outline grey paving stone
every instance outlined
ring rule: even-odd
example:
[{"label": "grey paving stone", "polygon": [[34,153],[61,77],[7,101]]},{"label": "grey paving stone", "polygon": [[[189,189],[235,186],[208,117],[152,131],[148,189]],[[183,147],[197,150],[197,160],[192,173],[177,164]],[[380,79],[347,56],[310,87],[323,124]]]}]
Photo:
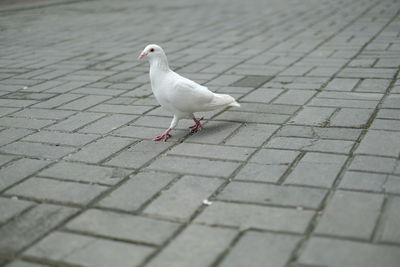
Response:
[{"label": "grey paving stone", "polygon": [[4,145],[10,143],[23,137],[33,132],[32,130],[24,129],[20,129],[8,128],[0,132],[0,145]]},{"label": "grey paving stone", "polygon": [[59,106],[65,103],[72,101],[81,97],[82,97],[82,95],[74,94],[63,94],[54,97],[48,100],[40,102],[34,105],[33,106],[33,107],[38,108],[54,108]]},{"label": "grey paving stone", "polygon": [[366,125],[374,110],[370,109],[358,109],[342,108],[336,113],[334,115],[330,120],[330,126],[339,127],[353,127],[362,128],[366,127]]},{"label": "grey paving stone", "polygon": [[81,98],[68,103],[63,105],[59,107],[59,109],[78,110],[83,110],[93,106],[102,102],[103,102],[110,98],[106,96],[89,95]]},{"label": "grey paving stone", "polygon": [[385,99],[383,103],[382,102],[382,107],[385,108],[397,108],[399,107],[400,99],[400,94],[390,94],[392,95],[388,95],[387,99],[386,97]]},{"label": "grey paving stone", "polygon": [[229,245],[237,233],[235,230],[197,225],[190,225],[159,254],[156,258],[146,265],[150,267],[163,266],[185,267],[189,265],[195,267],[210,266],[217,258]]},{"label": "grey paving stone", "polygon": [[400,197],[393,197],[388,200],[386,211],[383,216],[382,222],[379,227],[377,236],[379,241],[384,242],[396,243],[400,243],[400,234],[398,230],[398,223],[400,220]]},{"label": "grey paving stone", "polygon": [[0,198],[0,224],[4,223],[8,220],[19,214],[30,207],[31,207],[35,204],[34,203],[22,200],[18,200],[6,198]]},{"label": "grey paving stone", "polygon": [[389,78],[387,79],[393,78],[394,74],[395,74],[394,70],[390,69],[380,68],[346,68],[339,72],[338,77],[353,78]]},{"label": "grey paving stone", "polygon": [[70,222],[66,226],[67,229],[86,233],[98,235],[110,238],[123,240],[141,242],[154,245],[160,245],[178,229],[179,224],[166,221],[162,221],[143,217],[91,209],[85,212]]},{"label": "grey paving stone", "polygon": [[352,140],[357,140],[361,133],[361,129],[354,129],[336,128],[328,127],[330,128],[311,127],[299,126],[295,126],[289,125],[291,126],[285,126],[280,129],[276,135],[276,136],[293,137],[299,137],[316,138],[316,137],[329,139]]},{"label": "grey paving stone", "polygon": [[397,141],[400,140],[400,133],[396,132],[392,132],[373,130],[369,130],[365,137],[362,140],[355,152],[357,154],[368,154],[386,156],[398,157],[400,150],[400,142]]},{"label": "grey paving stone", "polygon": [[223,260],[220,266],[225,267],[240,267],[244,266],[253,267],[263,266],[268,267],[284,267],[286,263],[290,258],[293,251],[300,240],[300,237],[296,236],[271,233],[263,233],[251,231],[247,231],[240,239]]},{"label": "grey paving stone", "polygon": [[80,181],[81,182],[98,183],[111,185],[116,183],[126,176],[129,172],[121,169],[117,169],[99,166],[87,165],[79,163],[65,162],[60,162],[38,173],[39,176],[52,177],[60,179]]},{"label": "grey paving stone", "polygon": [[294,184],[327,187],[327,188],[331,187],[336,178],[340,171],[345,161],[346,156],[328,154],[316,153],[308,152],[300,161],[294,169],[289,175],[285,181],[286,184]]},{"label": "grey paving stone", "polygon": [[[132,106],[120,105],[100,104],[90,109],[90,111],[110,113],[132,114],[142,114],[148,111],[154,107],[150,106],[130,105]],[[136,117],[132,117],[133,120]]]},{"label": "grey paving stone", "polygon": [[59,119],[63,119],[73,114],[75,112],[71,111],[67,111],[51,109],[28,108],[27,108],[25,109],[20,111],[13,114],[13,116],[20,117],[32,118],[41,119],[53,119],[57,120]]},{"label": "grey paving stone", "polygon": [[142,205],[148,201],[160,191],[175,178],[178,177],[175,175],[162,173],[152,172],[148,172],[144,173],[140,173],[136,175],[131,177],[128,181],[112,192],[99,202],[99,206],[121,209],[122,210],[133,211],[139,209]]},{"label": "grey paving stone", "polygon": [[34,263],[28,262],[17,260],[16,260],[11,263],[5,266],[8,267],[45,267],[45,265]]},{"label": "grey paving stone", "polygon": [[[188,142],[201,143],[215,144],[219,144],[225,140],[229,136],[237,129],[239,128],[241,124],[232,122],[225,122],[217,121],[219,122],[210,121],[205,125],[205,129],[194,134],[189,136],[187,140]],[[230,145],[235,145],[234,143]]]},{"label": "grey paving stone", "polygon": [[361,92],[385,92],[388,87],[389,87],[390,81],[389,79],[364,79],[359,85],[358,87],[357,85],[356,91]]},{"label": "grey paving stone", "polygon": [[[388,175],[382,174],[367,173],[363,172],[347,171],[343,177],[341,183],[339,184],[339,188],[357,190],[381,192],[389,185]],[[391,190],[395,190],[395,187],[391,186]]]},{"label": "grey paving stone", "polygon": [[[232,110],[240,111],[244,111],[260,113],[277,114],[293,115],[300,107],[299,106],[289,105],[273,104],[257,103],[253,103],[243,102],[242,100],[240,101],[241,107],[239,108],[232,108]],[[254,91],[256,92],[260,90],[262,90],[261,89]]]},{"label": "grey paving stone", "polygon": [[353,237],[361,239],[369,240],[372,234],[381,210],[384,199],[382,195],[374,195],[358,192],[337,191],[334,195],[316,228],[315,233],[320,234],[325,234],[337,236]]},{"label": "grey paving stone", "polygon": [[374,108],[378,105],[377,101],[364,100],[346,99],[339,99],[325,98],[321,98],[315,97],[315,98],[311,100],[308,104],[310,106],[330,107],[334,107],[336,108],[340,107],[345,108],[361,108],[370,109]]},{"label": "grey paving stone", "polygon": [[66,182],[44,178],[33,177],[17,185],[6,191],[6,194],[28,197],[40,200],[50,200],[68,203],[81,204],[86,204],[108,188],[107,187],[94,184],[83,184],[71,182]]},{"label": "grey paving stone", "polygon": [[135,116],[127,115],[113,114],[113,115],[106,117],[103,118],[79,130],[79,132],[105,134],[114,130],[122,126],[135,119],[137,117]]},{"label": "grey paving stone", "polygon": [[315,91],[301,90],[288,90],[280,96],[273,102],[276,104],[280,104],[297,105],[301,105],[305,104],[308,100],[314,96],[316,92]]},{"label": "grey paving stone", "polygon": [[205,209],[200,215],[196,217],[195,222],[217,225],[235,226],[242,229],[249,228],[254,228],[275,231],[283,231],[299,233],[304,233],[305,230],[313,215],[314,211],[304,210],[300,210],[284,208],[270,207],[264,207],[256,205],[241,204],[218,202],[213,202],[213,204]]},{"label": "grey paving stone", "polygon": [[257,152],[257,153],[253,155],[249,161],[252,162],[261,164],[274,165],[288,165],[294,161],[295,159],[300,153],[296,151],[291,151],[272,149],[262,149]]},{"label": "grey paving stone", "polygon": [[282,176],[286,171],[288,169],[288,165],[279,165],[281,164],[273,165],[267,165],[255,163],[247,163],[237,174],[235,177],[235,180],[257,181],[266,182],[277,182]]},{"label": "grey paving stone", "polygon": [[40,204],[12,220],[11,220],[0,228],[0,233],[2,237],[0,240],[0,255],[12,256],[19,251],[57,226],[78,211],[74,208],[72,208],[46,204]]},{"label": "grey paving stone", "polygon": [[41,131],[36,133],[35,133],[21,139],[23,141],[37,142],[54,144],[59,145],[82,146],[86,144],[99,137],[98,135],[89,134],[71,133],[67,133],[48,131]]},{"label": "grey paving stone", "polygon": [[375,119],[371,125],[370,128],[372,129],[387,130],[400,131],[400,120],[379,119]]},{"label": "grey paving stone", "polygon": [[354,79],[338,78],[334,78],[325,88],[324,90],[333,91],[352,91],[352,90],[359,81],[359,79]]},{"label": "grey paving stone", "polygon": [[[374,267],[378,266],[393,267],[397,267],[400,257],[399,248],[397,247],[381,245],[342,240],[316,237],[312,237],[300,257],[298,261],[303,264],[307,264],[319,266],[337,267],[341,266],[364,267]],[[356,257],[353,255],[359,255]]]},{"label": "grey paving stone", "polygon": [[49,159],[55,159],[60,158],[74,151],[76,149],[72,147],[59,146],[40,143],[34,143],[18,141],[5,146],[0,149],[0,151],[13,154],[20,155],[27,155],[35,157],[39,157]]},{"label": "grey paving stone", "polygon": [[287,149],[307,151],[324,152],[341,153],[345,154],[349,152],[354,144],[354,142],[342,140],[317,139],[304,138],[282,137],[275,137],[270,140],[266,145],[266,147],[271,148]]},{"label": "grey paving stone", "polygon": [[328,108],[310,107],[306,107],[300,111],[294,118],[289,121],[290,124],[306,125],[317,126],[322,126],[326,124],[327,124],[328,120],[335,110],[334,108]]},{"label": "grey paving stone", "polygon": [[47,128],[53,130],[69,131],[73,131],[96,120],[100,119],[100,118],[105,116],[105,114],[95,113],[83,112],[81,112],[77,114],[72,116],[65,120],[59,122]]},{"label": "grey paving stone", "polygon": [[49,164],[49,162],[43,160],[29,159],[24,158],[13,162],[0,170],[0,190],[3,190],[8,187],[16,183],[33,174],[43,168]]},{"label": "grey paving stone", "polygon": [[236,146],[240,146],[257,147],[263,144],[266,140],[272,136],[272,134],[279,128],[275,125],[253,124],[249,124],[242,127],[232,136],[229,139],[225,144],[230,145]]},{"label": "grey paving stone", "polygon": [[74,265],[107,267],[114,265],[123,267],[136,266],[147,256],[153,252],[154,248],[110,240],[101,239],[92,237],[60,232],[54,232],[25,252],[24,254],[28,256],[46,260],[50,260],[56,262],[65,262]]},{"label": "grey paving stone", "polygon": [[16,156],[6,155],[1,155],[0,153],[0,166],[1,166],[17,158]]},{"label": "grey paving stone", "polygon": [[207,178],[196,176],[184,176],[176,183],[166,190],[159,196],[144,210],[144,213],[151,214],[158,216],[162,216],[188,220],[191,216],[202,204],[203,200],[207,199],[223,182],[219,179]]},{"label": "grey paving stone", "polygon": [[268,103],[281,94],[284,90],[280,89],[266,89],[260,88],[262,89],[259,89],[250,93],[241,99],[241,101],[255,102],[262,103]]},{"label": "grey paving stone", "polygon": [[236,182],[232,182],[225,187],[223,191],[217,195],[217,199],[223,200],[236,201],[251,202],[255,203],[276,205],[300,207],[313,208],[318,208],[327,191],[327,190],[287,186],[279,186],[267,184]]},{"label": "grey paving stone", "polygon": [[168,157],[162,157],[153,162],[148,168],[152,170],[164,171],[180,173],[198,175],[202,175],[224,177],[228,177],[239,167],[240,163],[205,159],[198,159],[194,158],[182,157],[166,156]]},{"label": "grey paving stone", "polygon": [[97,163],[104,160],[125,147],[133,143],[135,140],[124,138],[108,136],[87,145],[77,152],[73,154],[68,156],[67,159],[72,160],[87,162],[93,163]]},{"label": "grey paving stone", "polygon": [[350,170],[358,170],[365,171],[380,172],[391,173],[394,171],[396,164],[396,160],[392,158],[388,158],[372,156],[356,155],[351,164],[349,167]]},{"label": "grey paving stone", "polygon": [[252,148],[247,148],[224,146],[214,145],[200,144],[182,143],[172,149],[168,151],[168,155],[174,155],[198,157],[203,157],[213,159],[222,159],[240,161],[244,161],[256,150]]},{"label": "grey paving stone", "polygon": [[280,124],[286,121],[289,117],[288,115],[278,114],[252,113],[254,112],[244,112],[226,111],[216,117],[215,120],[219,120],[235,122],[254,123]]},{"label": "grey paving stone", "polygon": [[8,99],[0,99],[0,106],[5,107],[19,107],[17,108],[30,106],[33,104],[37,103],[37,101],[30,100],[26,100]]},{"label": "grey paving stone", "polygon": [[48,120],[40,119],[42,120],[34,119],[23,118],[9,117],[3,117],[1,118],[0,119],[0,126],[3,126],[15,128],[38,129],[40,129],[55,122],[54,120]]},{"label": "grey paving stone", "polygon": [[165,142],[158,142],[143,140],[125,149],[120,153],[114,157],[104,163],[107,165],[110,165],[119,167],[134,168],[138,168],[151,160],[170,147],[173,143]]}]

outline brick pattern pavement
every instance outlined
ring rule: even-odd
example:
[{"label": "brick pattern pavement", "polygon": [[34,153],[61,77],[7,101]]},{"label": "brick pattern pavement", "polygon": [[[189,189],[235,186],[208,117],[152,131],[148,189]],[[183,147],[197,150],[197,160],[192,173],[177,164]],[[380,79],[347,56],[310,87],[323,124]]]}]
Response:
[{"label": "brick pattern pavement", "polygon": [[[0,267],[87,266],[260,267],[399,267],[400,257],[400,81],[398,76],[400,61],[400,3],[395,0],[369,0],[333,1],[329,0],[171,1],[41,1],[0,6]],[[147,43],[159,43],[167,52],[171,66],[181,74],[204,84],[214,91],[232,94],[243,106],[207,113],[204,130],[191,136],[188,132],[189,121],[181,121],[171,139],[164,143],[155,143],[150,139],[169,125],[171,116],[163,111],[152,96],[148,79],[148,63],[136,60],[136,56]],[[206,198],[212,205],[202,204]]]}]

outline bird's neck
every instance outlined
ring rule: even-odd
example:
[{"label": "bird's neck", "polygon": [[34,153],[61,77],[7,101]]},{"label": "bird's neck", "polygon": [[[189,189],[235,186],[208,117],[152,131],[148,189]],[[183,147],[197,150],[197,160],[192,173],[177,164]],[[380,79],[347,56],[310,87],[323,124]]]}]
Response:
[{"label": "bird's neck", "polygon": [[157,57],[155,57],[150,59],[150,68],[156,68],[163,71],[167,71],[171,69],[169,69],[168,61],[166,55],[161,55]]}]

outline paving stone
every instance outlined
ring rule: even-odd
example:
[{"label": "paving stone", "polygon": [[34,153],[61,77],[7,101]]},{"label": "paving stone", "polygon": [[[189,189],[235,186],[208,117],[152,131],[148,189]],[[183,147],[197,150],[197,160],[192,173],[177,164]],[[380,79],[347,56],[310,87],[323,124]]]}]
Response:
[{"label": "paving stone", "polygon": [[273,102],[276,104],[282,104],[297,105],[301,105],[305,104],[308,100],[314,96],[315,92],[316,91],[296,90],[288,90],[280,96]]},{"label": "paving stone", "polygon": [[400,131],[400,120],[396,120],[380,119],[375,119],[371,125],[370,128],[372,129],[387,130]]},{"label": "paving stone", "polygon": [[395,74],[394,70],[390,69],[378,68],[346,68],[339,72],[338,77],[353,78],[389,78],[387,79],[393,78],[394,74]]},{"label": "paving stone", "polygon": [[269,182],[277,182],[282,176],[286,171],[288,169],[288,165],[266,165],[255,163],[247,163],[238,173],[235,177],[235,180],[239,180]]},{"label": "paving stone", "polygon": [[300,237],[296,236],[271,233],[259,233],[261,232],[247,231],[240,239],[223,260],[220,266],[225,267],[239,267],[243,266],[254,267],[260,266],[271,267],[284,267],[286,263],[290,258],[293,251],[300,240]]},{"label": "paving stone", "polygon": [[78,211],[74,208],[72,208],[46,204],[40,204],[19,216],[11,220],[0,228],[0,233],[2,237],[0,240],[0,255],[4,255],[11,256],[23,249],[31,243],[44,235]]},{"label": "paving stone", "polygon": [[305,230],[312,217],[314,212],[307,210],[301,210],[272,207],[264,207],[256,205],[239,204],[219,202],[214,202],[211,206],[207,207],[200,215],[196,217],[195,222],[230,226],[235,226],[241,228],[241,229],[252,228],[275,231],[283,231],[300,233],[304,233]]},{"label": "paving stone", "polygon": [[105,101],[106,100],[110,98],[106,96],[89,95],[81,98],[68,103],[63,105],[59,107],[59,109],[78,110],[83,110],[88,108]]},{"label": "paving stone", "polygon": [[223,200],[236,201],[251,202],[255,203],[276,205],[301,207],[314,208],[318,208],[326,193],[326,190],[286,186],[279,186],[267,184],[236,182],[232,182],[226,186],[222,192],[218,194],[217,199]]},{"label": "paving stone", "polygon": [[127,115],[113,114],[113,115],[106,117],[103,118],[79,130],[79,132],[105,134],[114,130],[122,126],[135,119],[136,118],[135,116]]},{"label": "paving stone", "polygon": [[19,214],[30,207],[32,207],[34,203],[22,200],[17,200],[6,198],[0,198],[0,224],[4,223],[8,220]]},{"label": "paving stone", "polygon": [[105,114],[95,113],[83,112],[81,112],[77,114],[72,116],[65,120],[59,122],[47,128],[53,130],[69,131],[73,131],[86,125],[105,116]]},{"label": "paving stone", "polygon": [[316,97],[315,98],[311,100],[308,104],[310,106],[330,107],[334,107],[336,108],[340,107],[345,108],[358,108],[371,109],[375,108],[378,104],[378,102],[376,101],[365,100],[345,99],[320,98]]},{"label": "paving stone", "polygon": [[286,121],[289,117],[288,115],[278,114],[253,113],[251,112],[242,112],[226,111],[216,117],[215,120],[219,120],[235,122],[254,123],[280,124]]},{"label": "paving stone", "polygon": [[182,143],[172,149],[168,153],[168,155],[192,156],[197,157],[203,157],[213,159],[222,159],[240,161],[245,161],[255,150],[251,148],[232,147],[226,146],[209,145],[203,144],[198,144]]},{"label": "paving stone", "polygon": [[33,198],[39,200],[50,200],[68,203],[81,204],[86,204],[88,203],[102,192],[108,188],[106,187],[94,184],[82,184],[71,182],[65,182],[46,178],[33,177],[17,185],[6,191],[6,194]]},{"label": "paving stone", "polygon": [[154,248],[110,240],[101,239],[92,237],[60,232],[55,232],[50,235],[25,252],[26,256],[57,262],[65,262],[74,265],[107,267],[114,265],[123,267],[134,266],[138,266],[139,263],[144,260],[146,256],[153,252]]},{"label": "paving stone", "polygon": [[18,141],[11,144],[5,146],[0,149],[0,151],[13,154],[20,155],[27,155],[35,157],[39,157],[49,159],[55,159],[60,158],[74,151],[76,148],[44,144],[42,143],[34,143]]},{"label": "paving stone", "polygon": [[330,126],[339,127],[353,127],[362,128],[366,127],[367,123],[373,112],[373,110],[371,109],[358,109],[342,108],[335,114],[333,116],[330,120]]},{"label": "paving stone", "polygon": [[202,205],[202,201],[207,198],[222,184],[222,180],[195,176],[183,176],[180,180],[165,191],[152,202],[144,211],[144,213],[151,214],[158,216],[162,216],[175,218],[188,220],[193,213]]},{"label": "paving stone", "polygon": [[38,173],[39,176],[52,177],[60,179],[80,181],[81,182],[97,183],[106,184],[112,185],[118,182],[128,174],[128,171],[117,169],[99,166],[87,165],[79,163],[65,162],[60,162]]},{"label": "paving stone", "polygon": [[375,130],[369,130],[365,137],[362,140],[355,152],[357,154],[368,154],[386,156],[398,157],[400,150],[400,142],[397,141],[400,140],[400,133],[396,132],[379,131]]},{"label": "paving stone", "polygon": [[17,140],[33,132],[32,130],[24,129],[20,129],[8,128],[0,132],[0,144],[1,146],[12,142]]},{"label": "paving stone", "polygon": [[197,159],[193,158],[169,156],[160,158],[153,162],[148,168],[154,170],[173,172],[188,174],[199,175],[215,176],[222,177],[229,177],[241,163],[212,160],[206,159]]},{"label": "paving stone", "polygon": [[340,171],[345,161],[346,156],[308,152],[300,161],[294,169],[289,175],[285,181],[286,184],[293,184],[306,185],[326,187],[331,187],[336,178]]},{"label": "paving stone", "polygon": [[[381,192],[389,185],[388,175],[361,172],[347,171],[343,177],[341,182],[338,188],[357,190]],[[391,190],[395,189],[392,185]]]},{"label": "paving stone", "polygon": [[384,108],[397,108],[399,107],[400,99],[400,95],[398,94],[392,94],[385,98],[385,99],[381,106]]},{"label": "paving stone", "polygon": [[[237,129],[239,128],[241,124],[232,122],[223,122],[219,121],[217,122],[211,121],[206,124],[206,129],[200,131],[195,134],[189,136],[187,140],[189,142],[199,143],[218,144],[222,142],[229,136]],[[230,145],[235,145],[234,143]]]},{"label": "paving stone", "polygon": [[354,129],[334,128],[328,127],[330,128],[311,127],[299,126],[295,126],[289,125],[291,126],[285,126],[280,129],[276,135],[276,136],[291,137],[296,137],[317,138],[315,137],[330,139],[353,140],[357,140],[361,133],[361,129]]},{"label": "paving stone", "polygon": [[385,79],[364,79],[356,89],[356,91],[363,92],[385,92],[388,87],[389,87],[390,81],[391,80]]},{"label": "paving stone", "polygon": [[230,136],[229,140],[224,144],[236,146],[240,146],[257,147],[263,144],[266,140],[272,136],[272,134],[279,128],[275,125],[252,124],[242,126],[231,138]]},{"label": "paving stone", "polygon": [[175,175],[162,173],[152,172],[146,173],[140,173],[132,177],[120,187],[113,191],[107,196],[99,202],[99,206],[114,208],[130,211],[133,211],[138,209],[145,203],[153,197],[175,178],[178,177]]},{"label": "paving stone", "polygon": [[354,144],[354,142],[341,140],[317,139],[302,138],[284,137],[275,137],[270,140],[266,145],[266,147],[271,148],[290,149],[294,150],[311,151],[322,152],[343,153],[348,153]]},{"label": "paving stone", "polygon": [[143,140],[125,149],[120,153],[106,162],[105,164],[114,166],[130,168],[138,168],[140,167],[154,158],[162,152],[169,148],[173,143],[163,142],[159,143],[152,141]]},{"label": "paving stone", "polygon": [[33,174],[46,166],[49,162],[41,160],[23,158],[13,162],[0,170],[0,190],[3,190],[8,187],[16,183]]},{"label": "paving stone", "polygon": [[257,90],[252,92],[247,95],[240,100],[242,101],[255,102],[264,103],[268,103],[281,94],[284,90],[280,89],[259,89]]},{"label": "paving stone", "polygon": [[252,88],[258,87],[270,80],[273,77],[269,76],[259,76],[253,75],[255,76],[247,76],[240,80],[232,84],[231,86],[242,87],[254,87]]},{"label": "paving stone", "polygon": [[74,94],[63,94],[54,97],[45,101],[43,101],[34,105],[33,106],[33,107],[38,108],[54,108],[66,103],[77,99],[81,97],[82,97],[82,95]]},{"label": "paving stone", "polygon": [[54,120],[47,120],[41,119],[43,120],[33,119],[24,118],[8,117],[3,117],[1,118],[0,119],[0,126],[3,126],[15,128],[38,129],[40,129],[55,122]]},{"label": "paving stone", "polygon": [[300,153],[296,151],[291,151],[272,149],[262,149],[257,152],[257,153],[253,155],[249,161],[251,162],[270,165],[288,165],[294,161],[295,159]]},{"label": "paving stone", "polygon": [[358,192],[337,191],[334,195],[316,228],[315,233],[320,234],[325,234],[339,236],[352,237],[362,239],[369,240],[373,232],[375,225],[377,222],[384,199],[382,195],[374,195]]},{"label": "paving stone", "polygon": [[157,220],[143,217],[97,210],[92,209],[85,212],[70,222],[66,226],[67,229],[106,237],[116,239],[128,241],[140,242],[155,245],[160,245],[178,229],[179,224],[170,222]]},{"label": "paving stone", "polygon": [[382,242],[400,243],[400,234],[398,230],[398,223],[400,219],[400,209],[399,211],[400,197],[393,197],[388,201],[386,210],[381,223],[378,230],[378,240]]},{"label": "paving stone", "polygon": [[17,158],[16,156],[6,155],[1,155],[0,153],[0,166],[4,165],[9,162]]},{"label": "paving stone", "polygon": [[338,78],[334,78],[325,88],[324,90],[333,91],[352,91],[352,90],[359,81],[359,79],[354,79]]},{"label": "paving stone", "polygon": [[[147,106],[131,105],[132,106],[120,105],[100,104],[90,109],[90,111],[100,112],[104,112],[127,114],[142,114],[152,109],[154,107],[150,106]],[[133,120],[136,117],[132,117]]]},{"label": "paving stone", "polygon": [[67,133],[47,131],[41,131],[20,139],[23,141],[38,142],[54,144],[59,145],[82,146],[90,142],[98,137],[98,135],[89,134],[71,133]]},{"label": "paving stone", "polygon": [[[377,266],[394,267],[398,266],[400,258],[399,248],[397,247],[364,243],[344,240],[332,239],[316,237],[312,237],[300,257],[298,261],[303,264],[307,264],[319,266],[339,267],[340,266],[365,267],[373,267]],[[353,255],[359,255],[356,257]]]},{"label": "paving stone", "polygon": [[236,235],[236,231],[231,229],[217,228],[198,225],[190,225],[175,239],[152,261],[145,266],[153,267],[160,266],[167,266],[184,267],[189,265],[195,267],[210,266],[224,250],[228,247],[230,243]]},{"label": "paving stone", "polygon": [[45,265],[33,263],[21,261],[20,260],[16,260],[11,263],[5,266],[8,267],[45,267]]},{"label": "paving stone", "polygon": [[334,108],[326,108],[310,107],[306,107],[300,111],[294,118],[289,121],[289,123],[294,124],[304,125],[321,126],[325,125],[328,121],[328,120],[335,110]]},{"label": "paving stone", "polygon": [[69,155],[67,159],[72,160],[87,162],[93,163],[97,163],[104,160],[125,147],[131,144],[134,140],[130,139],[115,137],[107,136],[92,143],[86,146],[77,152],[71,155]]},{"label": "paving stone", "polygon": [[349,167],[350,170],[359,170],[363,171],[382,172],[391,173],[394,171],[396,164],[396,160],[391,158],[387,158],[371,156],[357,155],[356,155],[351,164]]},{"label": "paving stone", "polygon": [[18,107],[18,108],[30,106],[38,102],[36,101],[30,100],[26,100],[8,99],[0,99],[0,106],[5,107]]},{"label": "paving stone", "polygon": [[69,111],[58,110],[52,109],[50,110],[48,109],[30,108],[26,108],[26,109],[20,111],[13,114],[13,116],[30,118],[43,119],[55,119],[55,120],[59,119],[63,119],[73,114],[75,112]]}]

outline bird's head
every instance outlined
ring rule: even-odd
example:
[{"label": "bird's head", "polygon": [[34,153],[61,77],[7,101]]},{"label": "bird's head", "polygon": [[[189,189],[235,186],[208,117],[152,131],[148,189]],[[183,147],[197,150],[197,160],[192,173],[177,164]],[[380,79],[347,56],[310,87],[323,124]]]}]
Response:
[{"label": "bird's head", "polygon": [[142,59],[147,56],[150,59],[161,55],[165,55],[165,54],[162,48],[159,46],[155,44],[148,44],[140,54],[138,57],[138,59]]}]

